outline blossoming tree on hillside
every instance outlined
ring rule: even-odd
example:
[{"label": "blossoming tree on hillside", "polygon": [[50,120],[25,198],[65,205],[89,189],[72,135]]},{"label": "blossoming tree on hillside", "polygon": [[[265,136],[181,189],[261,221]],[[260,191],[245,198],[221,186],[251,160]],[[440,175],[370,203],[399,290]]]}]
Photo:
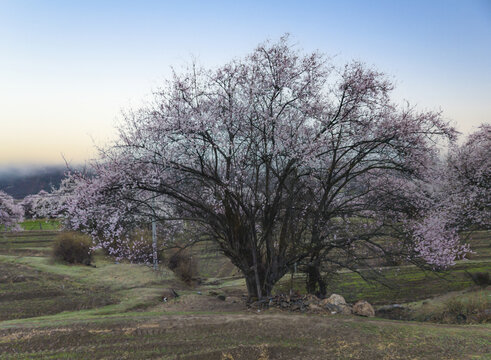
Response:
[{"label": "blossoming tree on hillside", "polygon": [[18,230],[19,228],[18,223],[23,220],[23,210],[21,206],[15,203],[14,199],[6,193],[0,190],[0,229],[4,231],[9,230]]},{"label": "blossoming tree on hillside", "polygon": [[445,207],[453,213],[449,220],[458,221],[454,224],[463,230],[475,227],[485,229],[491,228],[491,124],[483,124],[478,130],[470,135],[462,146],[454,148],[451,150],[446,163],[446,181],[442,189],[441,199]]},{"label": "blossoming tree on hillside", "polygon": [[166,223],[193,224],[193,230],[215,242],[221,250],[244,274],[250,297],[260,298],[270,294],[274,285],[295,263],[304,264],[315,272],[324,259],[346,266],[351,262],[362,263],[364,258],[355,258],[354,248],[361,247],[376,253],[386,250],[375,239],[389,234],[397,237],[409,256],[417,257],[430,248],[427,260],[437,265],[449,264],[465,252],[459,243],[442,241],[443,234],[414,234],[414,224],[425,220],[430,202],[417,185],[424,182],[425,171],[436,157],[435,141],[455,139],[455,131],[435,112],[419,112],[413,108],[397,106],[389,99],[393,85],[384,75],[356,61],[338,69],[319,53],[302,55],[283,38],[277,43],[264,43],[248,56],[211,71],[194,67],[184,74],[176,74],[156,95],[152,105],[127,114],[117,142],[103,152],[100,161],[94,165],[95,178],[78,177],[78,188],[68,207],[67,215],[73,228],[85,230],[101,241],[118,238],[144,214]]}]

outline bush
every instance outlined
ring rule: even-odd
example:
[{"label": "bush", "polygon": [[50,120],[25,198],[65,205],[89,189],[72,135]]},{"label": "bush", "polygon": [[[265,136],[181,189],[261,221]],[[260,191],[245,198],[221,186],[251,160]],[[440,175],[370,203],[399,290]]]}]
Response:
[{"label": "bush", "polygon": [[481,272],[471,273],[467,272],[472,279],[475,284],[482,287],[486,287],[487,285],[491,285],[491,283],[490,274],[487,272]]},{"label": "bush", "polygon": [[79,264],[90,265],[92,260],[92,242],[89,236],[80,233],[72,232],[64,232],[56,237],[53,249],[53,258],[74,264]]},{"label": "bush", "polygon": [[437,299],[431,303],[423,302],[423,306],[408,314],[407,320],[426,321],[449,324],[464,324],[491,323],[491,293],[487,290],[478,290],[470,293],[455,295],[443,301]]},{"label": "bush", "polygon": [[487,297],[485,293],[478,293],[466,299],[452,298],[445,302],[443,307],[443,311],[440,316],[439,322],[448,323],[486,323],[491,322],[491,314],[489,310],[491,307],[491,301],[486,298]]},{"label": "bush", "polygon": [[386,257],[382,258],[381,265],[381,266],[388,267],[395,267],[404,265],[404,260],[402,256],[388,255]]},{"label": "bush", "polygon": [[189,285],[192,284],[198,274],[196,257],[193,257],[190,251],[186,249],[182,249],[173,253],[169,258],[167,262],[168,268],[180,279]]}]

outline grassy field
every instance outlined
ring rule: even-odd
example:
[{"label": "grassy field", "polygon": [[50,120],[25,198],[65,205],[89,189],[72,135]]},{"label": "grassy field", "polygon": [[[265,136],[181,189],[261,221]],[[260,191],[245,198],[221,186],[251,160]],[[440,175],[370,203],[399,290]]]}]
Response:
[{"label": "grassy field", "polygon": [[20,224],[21,228],[25,231],[40,230],[58,230],[62,227],[59,220],[45,219],[29,219],[24,221]]},{"label": "grassy field", "polygon": [[[95,267],[67,265],[52,261],[50,257],[52,242],[58,231],[34,230],[14,234],[0,233],[0,359],[288,359],[491,359],[491,324],[459,325],[401,321],[350,316],[288,313],[275,310],[260,311],[248,309],[244,302],[245,286],[236,269],[209,244],[201,244],[194,249],[203,283],[196,287],[189,287],[178,280],[166,268],[154,273],[148,266],[115,262],[99,253],[95,257]],[[344,272],[337,275],[330,284],[330,291],[342,294],[350,302],[365,298],[374,304],[405,303],[412,302],[421,306],[422,300],[452,291],[464,294],[476,290],[466,272],[491,271],[491,261],[489,232],[474,233],[470,241],[476,252],[469,261],[460,262],[450,271],[440,274],[426,273],[413,267],[382,268],[389,287],[364,282],[358,274]],[[274,288],[276,292],[289,291],[289,275]],[[166,302],[161,301],[169,288],[175,289],[180,296]],[[300,274],[295,274],[294,289],[303,290],[304,282]],[[490,288],[479,291],[485,296],[491,296]],[[218,299],[217,294],[226,295],[225,300]]]}]

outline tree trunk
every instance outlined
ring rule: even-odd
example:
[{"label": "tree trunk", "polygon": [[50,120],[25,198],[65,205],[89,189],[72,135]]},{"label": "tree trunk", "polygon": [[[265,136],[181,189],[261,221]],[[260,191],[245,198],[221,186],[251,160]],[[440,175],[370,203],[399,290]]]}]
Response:
[{"label": "tree trunk", "polygon": [[307,267],[307,273],[306,286],[308,294],[314,294],[317,296],[322,298],[326,296],[327,292],[327,288],[326,283],[323,278],[317,265],[309,264]]},{"label": "tree trunk", "polygon": [[[246,282],[248,294],[248,298],[250,301],[263,299],[263,298],[271,296],[272,286],[263,283],[265,282],[263,280],[261,284],[257,284],[256,279],[256,274],[252,271],[248,272],[250,273],[244,275]],[[258,271],[258,276],[265,275],[259,271]],[[258,295],[258,289],[261,292]]]},{"label": "tree trunk", "polygon": [[231,228],[226,242],[221,244],[223,252],[242,272],[246,281],[249,300],[260,300],[271,295],[273,287],[278,280],[287,272],[288,268],[278,267],[279,258],[274,258],[277,254],[270,253],[266,254],[262,253],[262,249],[258,248],[254,235],[249,226],[240,226],[241,221],[237,221],[238,225]]}]

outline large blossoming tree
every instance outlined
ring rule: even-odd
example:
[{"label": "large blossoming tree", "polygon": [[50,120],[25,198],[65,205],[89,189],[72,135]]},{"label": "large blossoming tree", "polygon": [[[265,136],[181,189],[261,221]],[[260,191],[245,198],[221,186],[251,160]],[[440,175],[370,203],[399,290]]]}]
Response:
[{"label": "large blossoming tree", "polygon": [[136,224],[153,219],[169,224],[186,224],[186,231],[192,231],[215,242],[221,250],[244,274],[250,297],[260,298],[270,294],[274,285],[296,263],[310,267],[312,277],[318,272],[320,262],[327,260],[343,265],[364,260],[355,249],[361,247],[378,254],[385,251],[380,241],[375,240],[390,234],[397,238],[409,257],[422,257],[436,265],[450,264],[465,251],[457,242],[444,242],[441,234],[434,233],[429,237],[415,231],[415,224],[423,222],[431,205],[423,190],[424,174],[436,157],[436,141],[455,138],[455,131],[435,112],[420,112],[410,106],[400,107],[390,100],[393,84],[382,74],[356,61],[338,69],[319,53],[303,55],[282,38],[278,43],[264,43],[245,58],[233,61],[215,70],[207,70],[193,67],[183,74],[176,74],[155,96],[153,104],[127,114],[117,142],[103,152],[100,160],[94,166],[95,177],[74,176],[79,189],[68,205],[67,216],[72,227],[89,232],[99,243],[119,241],[124,242],[124,234]]}]

